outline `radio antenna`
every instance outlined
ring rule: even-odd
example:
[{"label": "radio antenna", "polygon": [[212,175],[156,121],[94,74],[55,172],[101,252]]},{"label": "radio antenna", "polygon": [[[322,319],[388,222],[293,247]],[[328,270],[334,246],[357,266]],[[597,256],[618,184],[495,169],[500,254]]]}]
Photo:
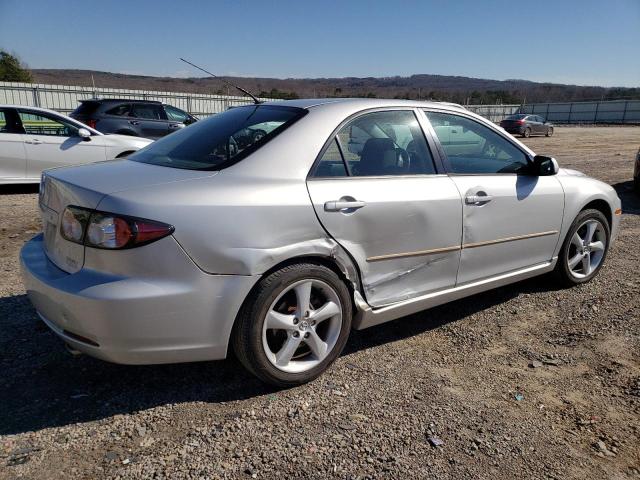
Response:
[{"label": "radio antenna", "polygon": [[232,83],[220,77],[189,61],[185,59],[180,57],[180,60],[190,65],[195,68],[200,70],[206,73],[214,78],[216,78],[228,85],[231,86],[252,98],[255,104],[259,104],[264,103],[248,91],[243,88]]}]

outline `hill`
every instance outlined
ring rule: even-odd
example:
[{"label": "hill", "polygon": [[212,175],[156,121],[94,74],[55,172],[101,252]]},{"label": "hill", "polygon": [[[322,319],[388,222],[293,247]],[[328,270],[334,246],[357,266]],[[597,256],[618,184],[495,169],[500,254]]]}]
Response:
[{"label": "hill", "polygon": [[[417,74],[407,77],[395,77],[296,78],[279,79],[270,78],[222,77],[231,82],[238,84],[257,95],[281,98],[327,97],[331,96],[350,97],[419,98],[475,104],[571,101],[603,99],[640,98],[640,88],[612,88],[543,83],[515,79],[502,81],[467,77],[424,74]],[[179,78],[144,76],[85,70],[59,69],[34,69],[32,72],[36,83],[90,86],[92,74],[97,87],[201,93],[236,94],[219,80],[212,78]]]}]

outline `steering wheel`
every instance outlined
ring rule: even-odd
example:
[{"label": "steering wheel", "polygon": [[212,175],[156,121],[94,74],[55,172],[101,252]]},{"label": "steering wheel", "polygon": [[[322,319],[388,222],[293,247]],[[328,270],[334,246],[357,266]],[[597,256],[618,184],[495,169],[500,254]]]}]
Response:
[{"label": "steering wheel", "polygon": [[498,147],[494,144],[487,141],[485,141],[482,151],[483,157],[488,158],[497,158],[499,152]]}]

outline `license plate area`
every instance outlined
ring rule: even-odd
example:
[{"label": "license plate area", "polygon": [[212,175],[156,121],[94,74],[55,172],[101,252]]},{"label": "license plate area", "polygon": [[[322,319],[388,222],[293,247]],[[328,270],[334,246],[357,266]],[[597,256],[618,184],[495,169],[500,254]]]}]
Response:
[{"label": "license plate area", "polygon": [[58,214],[54,211],[41,204],[44,237],[45,243],[44,241],[45,251],[48,253],[52,251],[55,243],[57,231],[58,223]]}]

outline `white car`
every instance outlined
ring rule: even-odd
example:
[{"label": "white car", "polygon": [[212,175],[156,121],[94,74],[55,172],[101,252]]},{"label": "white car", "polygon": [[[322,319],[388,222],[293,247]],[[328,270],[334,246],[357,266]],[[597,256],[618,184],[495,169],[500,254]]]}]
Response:
[{"label": "white car", "polygon": [[69,165],[77,165],[124,157],[151,143],[151,140],[123,135],[105,135],[73,119],[53,111],[40,108],[9,105],[0,105],[0,184],[12,184],[39,183],[42,170],[50,168]]}]

